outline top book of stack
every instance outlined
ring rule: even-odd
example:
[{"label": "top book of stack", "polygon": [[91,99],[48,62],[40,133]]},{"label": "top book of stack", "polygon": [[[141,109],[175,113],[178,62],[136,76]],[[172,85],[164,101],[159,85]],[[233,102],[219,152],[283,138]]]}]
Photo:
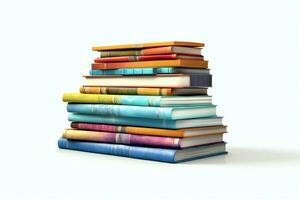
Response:
[{"label": "top book of stack", "polygon": [[104,46],[97,46],[92,48],[92,50],[100,52],[100,57],[94,60],[94,62],[92,65],[92,70],[114,69],[123,68],[149,68],[168,67],[201,68],[208,68],[208,62],[204,60],[201,54],[201,47],[205,47],[203,43],[188,42],[174,41],[168,42],[159,42],[151,43],[131,44],[118,45]]}]

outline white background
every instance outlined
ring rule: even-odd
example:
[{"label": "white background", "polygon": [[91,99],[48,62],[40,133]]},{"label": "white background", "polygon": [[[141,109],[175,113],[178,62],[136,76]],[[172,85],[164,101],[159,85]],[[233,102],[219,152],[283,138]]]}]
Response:
[{"label": "white background", "polygon": [[[0,199],[165,199],[231,199],[294,200],[300,198],[300,137],[299,127],[300,97],[299,93],[300,17],[299,3],[295,1],[264,1],[260,0],[244,1],[233,0],[221,1],[193,1],[189,0],[177,1],[80,1],[2,1],[0,3],[0,46],[1,90]],[[214,88],[210,90],[218,107],[219,114],[225,116],[225,120],[229,127],[227,138],[229,155],[173,165],[155,162],[77,152],[58,150],[56,142],[63,128],[68,126],[65,104],[61,100],[63,91],[77,91],[82,81],[82,75],[87,73],[92,59],[98,55],[90,50],[93,45],[105,45],[123,43],[132,43],[171,40],[196,41],[206,43],[204,55],[210,61],[214,82]]]}]

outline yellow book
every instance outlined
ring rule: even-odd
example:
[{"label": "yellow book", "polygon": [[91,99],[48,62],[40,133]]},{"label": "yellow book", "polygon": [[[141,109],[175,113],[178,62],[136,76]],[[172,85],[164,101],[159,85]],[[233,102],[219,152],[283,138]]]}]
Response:
[{"label": "yellow book", "polygon": [[158,42],[146,43],[128,44],[114,45],[102,46],[98,46],[92,47],[93,52],[94,51],[111,50],[130,49],[140,49],[149,47],[153,47],[172,46],[177,46],[196,47],[204,47],[204,43],[191,42],[179,41],[168,41],[164,42]]}]

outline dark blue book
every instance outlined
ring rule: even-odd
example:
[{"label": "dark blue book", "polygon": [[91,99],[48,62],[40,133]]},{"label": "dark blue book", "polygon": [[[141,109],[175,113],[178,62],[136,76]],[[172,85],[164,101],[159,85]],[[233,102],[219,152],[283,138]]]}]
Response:
[{"label": "dark blue book", "polygon": [[58,147],[62,149],[66,149],[97,153],[113,155],[118,156],[128,157],[140,159],[151,160],[163,162],[174,163],[192,160],[202,158],[218,155],[227,154],[224,142],[217,143],[188,148],[184,149],[168,149],[158,148],[144,147],[115,144],[106,143],[88,142],[79,141],[75,140],[71,140],[60,138],[58,141]]}]

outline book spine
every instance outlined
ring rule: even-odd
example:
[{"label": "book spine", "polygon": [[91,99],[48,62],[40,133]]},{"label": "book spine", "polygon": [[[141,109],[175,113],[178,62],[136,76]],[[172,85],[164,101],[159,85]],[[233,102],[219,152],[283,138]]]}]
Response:
[{"label": "book spine", "polygon": [[98,124],[82,123],[72,122],[71,124],[71,128],[77,129],[90,130],[100,131],[109,132],[125,132],[125,128],[121,126],[108,125],[104,124]]},{"label": "book spine", "polygon": [[172,94],[172,89],[170,88],[131,88],[111,87],[95,87],[83,86],[81,87],[80,88],[80,93],[91,94],[108,94],[127,95],[142,95],[161,96],[171,96]]},{"label": "book spine", "polygon": [[103,69],[109,69],[128,68],[152,68],[167,67],[171,67],[171,66],[175,67],[196,68],[207,68],[208,66],[208,61],[202,60],[182,59],[174,59],[170,60],[160,60],[144,61],[128,62],[108,63],[93,63],[91,64],[92,70]]},{"label": "book spine", "polygon": [[210,74],[196,74],[198,75],[191,74],[190,77],[190,85],[193,86],[211,87],[212,87],[212,75]]},{"label": "book spine", "polygon": [[99,131],[111,132],[126,133],[134,134],[139,135],[151,135],[160,136],[173,137],[177,137],[181,138],[184,137],[183,132],[185,131],[179,130],[162,129],[152,128],[137,127],[127,126],[118,126],[103,124],[82,123],[80,122],[71,122],[71,128],[78,129],[86,130]]},{"label": "book spine", "polygon": [[166,107],[147,107],[147,109],[144,108],[146,107],[140,106],[133,106],[119,105],[97,104],[76,104],[72,103],[67,105],[67,111],[70,112],[84,114],[100,115],[104,115],[127,117],[137,117],[155,119],[162,119],[171,120],[172,118],[172,108]]},{"label": "book spine", "polygon": [[166,147],[167,148],[180,148],[180,143],[181,139],[179,138],[163,137],[154,136],[142,135],[137,135],[121,133],[107,132],[91,131],[81,130],[67,129],[63,131],[62,137],[67,139],[82,140],[86,141],[103,142],[122,144],[126,144],[140,146]]},{"label": "book spine", "polygon": [[[100,70],[90,70],[89,74],[92,75],[143,75],[154,74],[158,74],[159,71],[161,73],[162,70],[158,70],[155,68],[120,68],[122,69]],[[163,70],[164,72],[168,70]]]},{"label": "book spine", "polygon": [[76,122],[97,123],[110,124],[117,125],[140,126],[149,127],[160,128],[175,129],[176,127],[176,121],[174,120],[166,120],[154,119],[140,118],[134,117],[130,118],[126,117],[104,116],[94,115],[88,115],[82,114],[70,113],[68,117],[68,120],[72,122]]},{"label": "book spine", "polygon": [[94,59],[94,62],[97,63],[101,63],[118,62],[126,62],[143,61],[160,60],[176,59],[177,57],[177,55],[175,54],[166,54],[162,55],[155,55],[137,56],[128,56],[114,57],[98,58]]},{"label": "book spine", "polygon": [[122,56],[118,57],[112,57],[100,58],[102,57],[94,59],[94,62],[97,63],[113,62],[127,62],[132,61],[137,57],[133,56]]},{"label": "book spine", "polygon": [[80,103],[90,103],[111,104],[129,105],[142,106],[160,106],[161,97],[159,96],[149,96],[129,95],[113,95],[97,94],[93,94],[73,93],[64,93],[63,96],[63,101],[65,102]]},{"label": "book spine", "polygon": [[139,50],[126,50],[120,51],[116,50],[114,51],[102,51],[100,52],[100,56],[101,58],[112,57],[130,56],[137,56],[141,55],[141,51]]},{"label": "book spine", "polygon": [[168,46],[164,47],[159,47],[149,48],[141,50],[141,55],[148,55],[163,54],[167,54],[172,53],[172,46]]},{"label": "book spine", "polygon": [[172,149],[150,148],[151,147],[142,147],[123,145],[103,143],[87,142],[78,141],[74,141],[68,140],[64,138],[60,138],[58,141],[58,147],[62,149],[69,149],[89,152],[105,154],[120,156],[135,158],[165,162],[168,162],[173,163],[176,150]]},{"label": "book spine", "polygon": [[126,68],[106,70],[90,70],[89,73],[91,75],[140,75],[157,74],[163,74],[174,73],[175,72],[173,68],[171,67],[162,67],[160,68]]}]

